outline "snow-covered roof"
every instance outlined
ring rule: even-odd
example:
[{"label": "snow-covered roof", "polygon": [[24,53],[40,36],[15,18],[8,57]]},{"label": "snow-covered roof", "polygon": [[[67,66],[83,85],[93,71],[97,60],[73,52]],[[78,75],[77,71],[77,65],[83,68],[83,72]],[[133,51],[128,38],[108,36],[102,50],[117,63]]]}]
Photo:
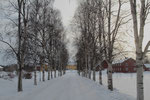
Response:
[{"label": "snow-covered roof", "polygon": [[112,64],[122,63],[127,60],[131,58],[124,58],[126,59],[122,59],[115,61],[114,60]]},{"label": "snow-covered roof", "polygon": [[126,56],[126,58],[118,60],[112,62],[112,64],[120,64],[130,59],[134,59],[132,58],[127,58]]},{"label": "snow-covered roof", "polygon": [[145,64],[144,63],[145,67],[150,68],[150,64]]},{"label": "snow-covered roof", "polygon": [[0,69],[3,69],[2,65],[1,67],[0,65]]}]

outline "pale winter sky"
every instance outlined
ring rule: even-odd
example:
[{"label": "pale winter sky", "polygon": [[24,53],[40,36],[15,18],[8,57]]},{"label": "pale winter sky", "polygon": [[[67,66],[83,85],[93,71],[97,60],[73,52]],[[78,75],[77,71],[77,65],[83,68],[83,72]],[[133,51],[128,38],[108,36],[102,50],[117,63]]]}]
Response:
[{"label": "pale winter sky", "polygon": [[67,27],[72,19],[72,18],[74,15],[75,9],[76,11],[77,4],[77,0],[55,0],[54,6],[61,11],[62,16],[64,25]]},{"label": "pale winter sky", "polygon": [[69,53],[70,57],[69,62],[73,63],[74,62],[74,58],[73,58],[75,55],[77,51],[77,48],[73,46],[73,41],[74,43],[73,38],[73,33],[71,31],[70,27],[70,23],[74,15],[75,11],[77,7],[77,1],[79,0],[55,0],[54,7],[55,7],[61,11],[62,19],[64,25],[66,29],[66,37],[67,41],[66,39],[67,46]]}]

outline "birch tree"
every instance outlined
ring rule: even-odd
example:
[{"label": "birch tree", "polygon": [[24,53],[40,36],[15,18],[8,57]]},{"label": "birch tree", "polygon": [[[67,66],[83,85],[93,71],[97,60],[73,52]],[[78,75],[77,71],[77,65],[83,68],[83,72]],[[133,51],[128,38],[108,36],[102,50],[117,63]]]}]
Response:
[{"label": "birch tree", "polygon": [[[122,8],[122,7],[125,2],[121,0],[116,1],[118,2],[114,2],[111,0],[107,0],[105,1],[104,2],[104,7],[106,10],[107,26],[107,30],[105,30],[105,34],[103,38],[104,42],[102,43],[104,43],[104,47],[105,51],[104,50],[105,56],[105,60],[107,61],[108,65],[107,73],[108,77],[108,89],[112,91],[113,91],[113,84],[112,71],[113,73],[112,64],[114,56],[114,45],[116,41],[116,38],[119,32],[120,26],[125,24],[125,23],[129,21],[125,21],[125,19],[127,15],[124,15],[121,8]],[[117,8],[112,8],[114,7],[112,6],[117,5]],[[116,11],[114,10],[116,9]],[[114,15],[115,13],[115,17]]]},{"label": "birch tree", "polygon": [[[134,37],[135,41],[136,53],[136,57],[137,79],[137,100],[144,100],[144,94],[143,79],[143,60],[146,55],[146,54],[148,51],[148,49],[150,45],[150,41],[149,40],[143,52],[143,47],[142,43],[143,45],[144,33],[144,29],[146,20],[149,13],[150,5],[150,1],[148,0],[140,0],[140,10],[141,11],[137,11],[137,0],[129,0],[130,2],[131,11],[133,22]],[[141,16],[138,16],[138,12],[139,12],[139,15]]]},{"label": "birch tree", "polygon": [[28,0],[17,0],[13,2],[10,2],[13,8],[16,12],[18,14],[17,21],[18,22],[16,22],[10,18],[10,21],[14,23],[17,28],[17,32],[15,34],[16,42],[15,40],[16,44],[15,46],[10,43],[7,41],[6,41],[1,37],[0,41],[4,43],[10,47],[15,55],[17,60],[18,68],[18,92],[19,92],[23,91],[22,84],[22,70],[24,66],[25,62],[25,59],[27,51],[27,47],[28,33],[28,28],[29,22],[28,24],[29,16],[29,6],[30,4]]}]

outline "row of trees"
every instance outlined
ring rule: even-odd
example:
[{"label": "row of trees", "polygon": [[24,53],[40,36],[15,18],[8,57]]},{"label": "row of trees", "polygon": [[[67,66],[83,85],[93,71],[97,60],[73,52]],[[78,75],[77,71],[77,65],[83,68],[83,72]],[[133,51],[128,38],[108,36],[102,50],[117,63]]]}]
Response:
[{"label": "row of trees", "polygon": [[[134,34],[136,49],[136,53],[137,75],[137,100],[144,100],[143,91],[143,59],[144,59],[150,45],[149,41],[146,46],[144,51],[142,51],[142,45],[144,34],[144,28],[147,17],[149,13],[150,1],[148,0],[140,0],[140,2],[135,2],[138,0],[115,0],[117,1],[111,0],[84,0],[80,2],[79,6],[76,11],[74,19],[74,24],[78,30],[80,34],[80,35],[77,39],[76,43],[78,48],[78,51],[76,55],[77,62],[77,66],[79,73],[79,75],[82,70],[82,75],[91,79],[91,73],[93,70],[93,79],[95,82],[95,71],[97,66],[99,65],[99,81],[101,85],[102,83],[102,68],[103,66],[101,65],[102,61],[106,61],[108,65],[107,73],[108,77],[108,89],[113,90],[113,79],[112,74],[113,70],[112,67],[112,63],[116,55],[121,53],[122,52],[117,52],[119,48],[117,47],[116,42],[117,44],[117,39],[123,32],[123,25],[128,23],[128,21],[129,23],[132,17],[133,21],[133,26]],[[122,8],[126,7],[130,7],[128,10]],[[138,3],[140,6],[138,10],[137,8]],[[137,22],[140,21],[139,23]]]},{"label": "row of trees", "polygon": [[[124,19],[126,15],[121,12],[121,8],[124,3],[120,0],[112,2],[111,1],[111,0],[102,1],[102,0],[85,0],[79,4],[81,5],[79,6],[75,16],[75,23],[78,28],[79,28],[80,36],[78,39],[77,44],[79,49],[77,55],[78,68],[82,68],[83,71],[84,69],[84,75],[87,77],[91,78],[91,68],[93,71],[93,79],[95,82],[95,70],[98,64],[99,65],[100,63],[100,82],[102,85],[101,74],[101,67],[102,69],[101,63],[103,60],[107,61],[108,65],[108,88],[111,90],[113,90],[112,79],[112,62],[115,55],[114,50],[117,49],[115,45],[114,45],[116,41],[117,35],[119,32],[120,31],[119,28],[129,20]],[[81,55],[82,53],[82,57]]]},{"label": "row of trees", "polygon": [[[36,68],[39,64],[42,68],[42,81],[45,81],[45,65],[48,65],[48,80],[52,79],[50,78],[56,77],[56,72],[57,68],[59,70],[58,74],[60,76],[64,74],[65,74],[65,67],[67,64],[68,59],[68,55],[66,47],[64,43],[64,38],[65,40],[64,33],[64,28],[62,24],[60,12],[56,9],[55,10],[53,6],[54,0],[15,0],[17,1],[12,1],[11,4],[18,15],[18,17],[17,22],[13,20],[13,25],[14,23],[18,30],[18,32],[14,31],[15,37],[15,46],[13,46],[10,42],[6,41],[5,42],[5,38],[1,38],[0,41],[8,45],[16,56],[18,64],[18,91],[23,91],[22,86],[22,71],[25,65],[31,65],[35,67],[34,76],[34,84],[37,85],[36,72]],[[53,76],[52,72],[54,71],[54,76]]]}]

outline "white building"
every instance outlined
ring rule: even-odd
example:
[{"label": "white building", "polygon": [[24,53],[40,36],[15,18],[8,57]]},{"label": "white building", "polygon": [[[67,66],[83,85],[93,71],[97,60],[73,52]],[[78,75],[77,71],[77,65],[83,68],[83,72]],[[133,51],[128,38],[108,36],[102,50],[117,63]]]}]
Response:
[{"label": "white building", "polygon": [[3,67],[0,66],[0,71],[3,71]]}]

